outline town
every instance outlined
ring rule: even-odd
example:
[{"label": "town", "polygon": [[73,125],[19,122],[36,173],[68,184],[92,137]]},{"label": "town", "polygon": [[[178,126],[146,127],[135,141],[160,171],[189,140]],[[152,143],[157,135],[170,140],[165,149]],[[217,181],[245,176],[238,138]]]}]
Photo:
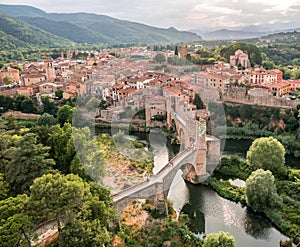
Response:
[{"label": "town", "polygon": [[[77,96],[84,97],[89,95],[105,101],[105,108],[100,111],[98,117],[102,120],[110,122],[116,111],[120,113],[128,107],[136,108],[139,104],[137,100],[139,94],[157,88],[165,89],[168,94],[180,96],[182,101],[187,102],[187,111],[197,109],[193,102],[196,92],[200,95],[206,106],[211,102],[229,102],[239,104],[244,104],[279,107],[295,109],[299,102],[298,98],[290,94],[300,88],[300,80],[284,80],[282,71],[275,69],[268,70],[260,67],[251,68],[250,61],[247,54],[241,50],[237,50],[230,57],[230,63],[215,62],[193,72],[185,72],[183,68],[191,65],[181,66],[173,66],[172,71],[165,72],[163,68],[156,68],[164,64],[170,58],[178,57],[185,59],[187,55],[192,56],[199,56],[196,52],[187,54],[187,45],[183,44],[178,54],[171,51],[161,52],[156,52],[145,47],[138,47],[106,50],[100,51],[69,51],[61,52],[60,57],[54,59],[47,57],[41,62],[15,62],[1,69],[0,73],[1,89],[0,94],[12,97],[22,95],[32,98],[37,104],[42,105],[41,97],[47,96],[54,100],[58,99],[56,92],[60,92],[60,98],[69,99]],[[159,111],[151,110],[150,119],[165,114],[164,98],[158,96],[150,100],[159,105]],[[78,54],[85,54],[86,59],[75,59]],[[163,56],[162,62],[155,58]],[[146,120],[147,125],[151,124]]]}]

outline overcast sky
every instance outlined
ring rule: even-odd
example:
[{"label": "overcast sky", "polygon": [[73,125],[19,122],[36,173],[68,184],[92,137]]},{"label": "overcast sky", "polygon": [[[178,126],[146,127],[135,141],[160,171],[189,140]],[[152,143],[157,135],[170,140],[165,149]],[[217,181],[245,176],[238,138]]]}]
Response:
[{"label": "overcast sky", "polygon": [[150,25],[161,27],[175,27],[182,30],[187,30],[201,28],[205,27],[216,28],[226,27],[231,28],[250,25],[286,23],[287,26],[294,27],[300,27],[300,0],[266,0],[262,2],[261,0],[0,0],[4,4],[15,4],[30,5],[41,9],[47,12],[85,12],[103,14],[117,18],[140,22]]}]

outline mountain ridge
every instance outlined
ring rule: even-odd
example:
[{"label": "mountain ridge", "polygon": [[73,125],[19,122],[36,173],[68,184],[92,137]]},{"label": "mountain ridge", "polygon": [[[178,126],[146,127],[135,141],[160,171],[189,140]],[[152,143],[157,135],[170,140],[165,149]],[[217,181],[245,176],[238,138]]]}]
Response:
[{"label": "mountain ridge", "polygon": [[5,49],[26,48],[33,46],[37,46],[52,47],[64,45],[71,45],[75,44],[71,41],[47,32],[29,24],[23,22],[17,19],[5,14],[0,12],[0,22],[1,42],[1,50],[5,45]]},{"label": "mountain ridge", "polygon": [[203,39],[208,40],[230,40],[243,39],[254,38],[258,38],[264,35],[268,34],[269,33],[259,32],[250,32],[235,30],[224,29],[220,29],[215,31],[209,32],[202,34]]},{"label": "mountain ridge", "polygon": [[[180,31],[174,28],[159,28],[140,23],[119,19],[104,15],[85,13],[86,12],[76,13],[47,13],[44,11],[37,8],[25,5],[8,5],[0,4],[0,10],[13,18],[17,18],[36,27],[61,37],[69,39],[74,42],[85,43],[150,43],[173,43],[199,41],[203,39],[200,36],[194,33],[186,31]],[[45,18],[51,21],[52,27],[45,19]],[[80,33],[84,33],[85,34],[80,36]],[[77,36],[75,30],[77,29]],[[94,42],[98,40],[100,42]]]}]

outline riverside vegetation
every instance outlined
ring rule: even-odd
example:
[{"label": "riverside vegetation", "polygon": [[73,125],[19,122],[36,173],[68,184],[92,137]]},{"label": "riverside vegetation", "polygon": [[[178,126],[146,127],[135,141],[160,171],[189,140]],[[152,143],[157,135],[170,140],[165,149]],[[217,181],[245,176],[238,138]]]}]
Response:
[{"label": "riverside vegetation", "polygon": [[[271,137],[257,139],[252,145],[248,151],[246,160],[242,160],[236,156],[228,157],[222,157],[221,166],[214,171],[213,176],[208,179],[205,183],[209,185],[223,197],[242,204],[256,212],[265,215],[281,232],[290,237],[297,244],[300,240],[300,217],[299,219],[300,192],[299,188],[300,174],[299,170],[289,168],[284,166],[284,147],[275,139]],[[230,184],[228,180],[237,178],[246,181],[246,187],[240,187]],[[262,148],[264,151],[264,160],[258,150]],[[274,149],[270,143],[276,144]]]},{"label": "riverside vegetation", "polygon": [[[298,105],[296,110],[278,108],[274,107],[258,106],[244,105],[222,104],[212,103],[209,104],[209,109],[212,114],[210,118],[212,124],[211,128],[214,128],[218,137],[222,139],[234,139],[238,140],[243,139],[248,139],[253,140],[260,137],[272,136],[279,140],[283,145],[287,155],[292,156],[296,158],[300,158],[300,138],[299,140],[300,130],[299,117],[300,105]],[[220,117],[225,110],[226,119]]]}]

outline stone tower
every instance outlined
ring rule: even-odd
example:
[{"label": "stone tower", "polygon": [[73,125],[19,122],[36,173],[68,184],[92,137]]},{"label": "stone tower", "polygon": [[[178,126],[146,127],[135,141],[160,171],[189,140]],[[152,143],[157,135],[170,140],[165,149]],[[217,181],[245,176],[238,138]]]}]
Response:
[{"label": "stone tower", "polygon": [[43,62],[45,63],[46,79],[49,80],[54,80],[55,78],[55,68],[54,70],[53,60],[51,59],[47,59]]}]

